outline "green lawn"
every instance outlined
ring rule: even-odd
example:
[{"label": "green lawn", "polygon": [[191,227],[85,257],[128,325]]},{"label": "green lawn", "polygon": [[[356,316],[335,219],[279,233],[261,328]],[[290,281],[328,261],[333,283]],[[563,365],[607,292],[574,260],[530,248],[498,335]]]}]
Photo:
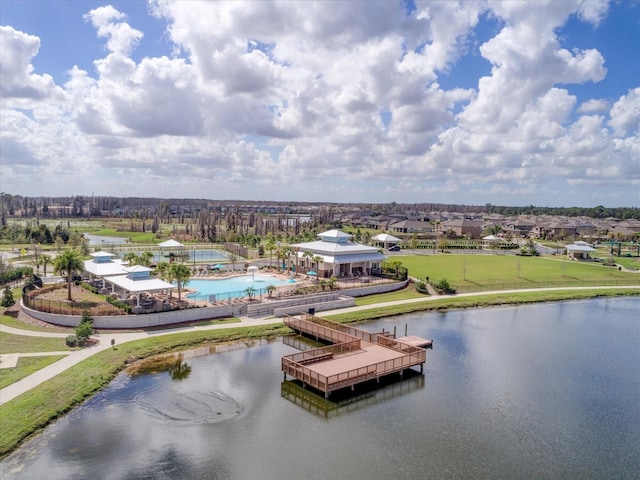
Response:
[{"label": "green lawn", "polygon": [[67,333],[72,334],[74,333],[74,329],[70,327],[43,327],[23,322],[5,314],[6,315],[0,315],[0,324],[11,327],[24,330],[44,332],[53,333]]},{"label": "green lawn", "polygon": [[0,369],[0,389],[4,388],[9,385],[24,378],[64,357],[63,355],[51,355],[53,356],[20,357],[15,368]]},{"label": "green lawn", "polygon": [[606,285],[615,282],[624,282],[630,284],[640,284],[640,275],[629,272],[621,272],[614,268],[607,267],[595,262],[585,262],[571,261],[564,257],[525,257],[510,255],[422,255],[418,256],[396,256],[408,270],[411,276],[421,278],[429,277],[430,282],[434,283],[445,278],[454,286],[472,288],[490,284],[508,284],[514,287],[524,287],[538,283],[601,282]]},{"label": "green lawn", "polygon": [[397,291],[387,293],[371,295],[363,297],[359,297],[355,299],[356,306],[368,305],[393,301],[410,299],[415,298],[424,298],[426,296],[417,292],[412,284],[411,284],[404,289]]},{"label": "green lawn", "polygon": [[70,351],[77,350],[77,348],[69,348],[66,344],[64,338],[37,337],[22,335],[15,335],[4,332],[0,332],[0,354],[17,353],[29,353],[59,351]]}]

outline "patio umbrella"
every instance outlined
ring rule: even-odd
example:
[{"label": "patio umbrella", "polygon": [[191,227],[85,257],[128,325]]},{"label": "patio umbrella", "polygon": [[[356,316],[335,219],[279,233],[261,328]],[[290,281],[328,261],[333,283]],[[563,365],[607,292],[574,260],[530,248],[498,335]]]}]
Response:
[{"label": "patio umbrella", "polygon": [[311,276],[316,276],[318,275],[317,272],[316,272],[312,270],[311,270],[306,273]]}]

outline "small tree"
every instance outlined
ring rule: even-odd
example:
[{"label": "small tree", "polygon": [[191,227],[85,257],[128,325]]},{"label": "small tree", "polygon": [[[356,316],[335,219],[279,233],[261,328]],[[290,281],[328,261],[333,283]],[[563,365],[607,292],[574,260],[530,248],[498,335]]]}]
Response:
[{"label": "small tree", "polygon": [[245,293],[246,293],[249,300],[253,300],[255,296],[257,291],[253,286],[250,286],[246,288]]},{"label": "small tree", "polygon": [[75,332],[78,342],[81,346],[94,332],[93,327],[93,319],[90,314],[89,307],[84,307],[82,318],[80,324],[76,327]]},{"label": "small tree", "polygon": [[71,283],[73,280],[73,275],[77,272],[82,270],[83,266],[83,262],[78,252],[73,249],[67,249],[55,258],[54,265],[55,273],[67,274],[68,294],[67,299],[72,302],[71,289]]},{"label": "small tree", "polygon": [[172,278],[177,282],[178,292],[178,299],[181,300],[181,292],[183,287],[189,284],[191,272],[190,268],[184,264],[177,264],[175,263],[171,265],[170,270]]},{"label": "small tree", "polygon": [[12,291],[9,285],[7,284],[4,289],[3,293],[2,300],[0,303],[1,306],[7,308],[13,306],[15,303],[15,299],[14,299]]},{"label": "small tree", "polygon": [[273,294],[273,293],[276,289],[276,287],[274,285],[270,284],[268,285],[267,285],[265,289],[267,293],[269,298],[271,298]]}]

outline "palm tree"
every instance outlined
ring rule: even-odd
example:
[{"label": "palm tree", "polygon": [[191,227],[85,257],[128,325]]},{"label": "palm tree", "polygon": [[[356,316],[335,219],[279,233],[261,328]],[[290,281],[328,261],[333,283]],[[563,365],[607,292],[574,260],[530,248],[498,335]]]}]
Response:
[{"label": "palm tree", "polygon": [[83,262],[77,250],[73,249],[66,249],[54,259],[54,272],[67,275],[68,279],[68,300],[72,302],[71,289],[71,284],[74,273],[81,271],[83,267]]},{"label": "palm tree", "polygon": [[272,264],[272,254],[276,247],[276,244],[274,238],[270,235],[265,245],[265,247],[269,252],[269,265],[271,268]]},{"label": "palm tree", "polygon": [[249,300],[253,300],[254,297],[257,291],[253,286],[249,286],[245,289],[245,293],[246,293]]},{"label": "palm tree", "polygon": [[162,261],[157,264],[155,269],[154,274],[163,280],[168,281],[167,278],[168,271],[170,267],[169,263],[165,261]]},{"label": "palm tree", "polygon": [[150,251],[145,251],[140,255],[139,260],[141,265],[149,267],[150,266],[154,256],[152,252]]},{"label": "palm tree", "polygon": [[303,252],[302,257],[303,259],[307,259],[307,258],[311,261],[312,265],[312,269],[313,267],[313,261],[314,257],[313,253],[307,250]]},{"label": "palm tree", "polygon": [[[164,261],[157,264],[156,270],[161,279],[169,283],[173,283],[175,279],[174,271],[172,267],[173,265],[168,262]],[[170,289],[169,293],[169,297],[172,298],[173,289]]]},{"label": "palm tree", "polygon": [[312,258],[312,262],[315,263],[316,267],[315,266],[316,272],[320,273],[319,272],[319,268],[320,262],[322,262],[324,257],[317,255]]},{"label": "palm tree", "polygon": [[123,261],[128,262],[131,266],[140,264],[140,258],[135,252],[131,251],[126,253],[123,257]]},{"label": "palm tree", "polygon": [[295,256],[296,265],[295,266],[295,272],[297,276],[299,270],[298,266],[299,262],[299,258],[298,253],[300,249],[299,247],[290,247],[292,248],[292,252]]},{"label": "palm tree", "polygon": [[170,266],[170,271],[174,280],[177,282],[178,290],[179,300],[181,300],[181,293],[182,287],[188,285],[191,273],[191,269],[187,265],[178,263],[175,263]]},{"label": "palm tree", "polygon": [[47,265],[49,265],[53,263],[52,257],[49,255],[43,254],[40,259],[40,264],[43,265],[44,272],[43,274],[46,278],[47,274]]}]

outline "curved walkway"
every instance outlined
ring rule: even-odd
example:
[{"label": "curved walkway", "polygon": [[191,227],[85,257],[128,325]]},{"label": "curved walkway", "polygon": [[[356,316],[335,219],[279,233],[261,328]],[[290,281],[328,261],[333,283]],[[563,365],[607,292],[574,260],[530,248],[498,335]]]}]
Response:
[{"label": "curved walkway", "polygon": [[[61,359],[22,379],[0,390],[0,405],[4,404],[91,356],[112,347],[111,340],[115,341],[116,346],[133,341],[161,335],[176,334],[193,331],[235,328],[240,327],[260,326],[281,323],[282,318],[271,318],[255,319],[243,317],[239,324],[224,324],[201,326],[190,326],[161,330],[132,332],[128,333],[109,333],[93,335],[101,340],[96,345],[71,352],[43,352],[42,355],[55,355],[66,354],[65,358]],[[463,294],[431,296],[426,298],[419,298],[409,299],[323,311],[322,315],[328,315],[353,312],[395,305],[425,302],[443,299],[511,293],[568,290],[612,289],[639,289],[640,286],[605,286],[603,287],[570,287],[527,289],[464,293]],[[68,333],[53,333],[38,331],[24,330],[6,326],[0,324],[0,331],[12,334],[39,337],[67,338]],[[2,361],[17,360],[19,356],[32,356],[36,354],[19,354],[2,355]]]}]

